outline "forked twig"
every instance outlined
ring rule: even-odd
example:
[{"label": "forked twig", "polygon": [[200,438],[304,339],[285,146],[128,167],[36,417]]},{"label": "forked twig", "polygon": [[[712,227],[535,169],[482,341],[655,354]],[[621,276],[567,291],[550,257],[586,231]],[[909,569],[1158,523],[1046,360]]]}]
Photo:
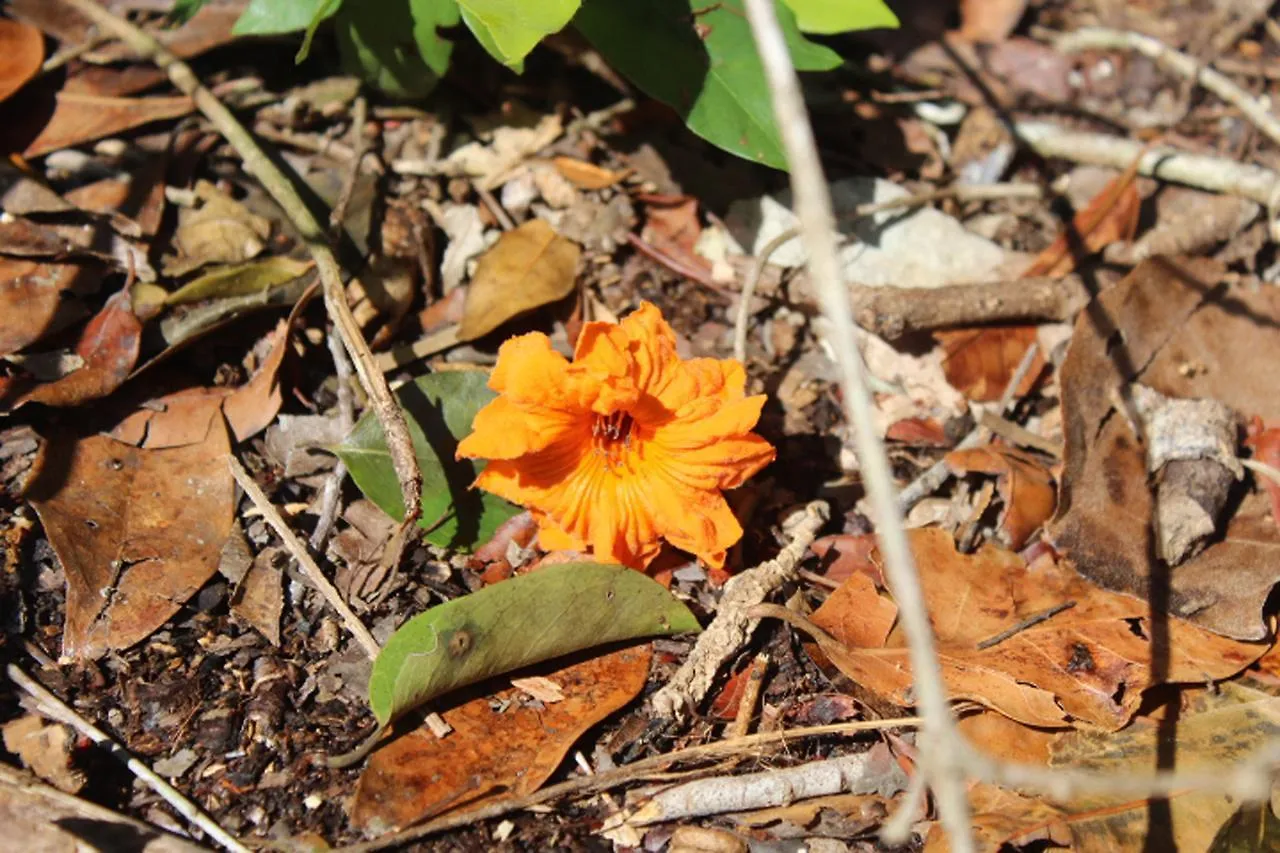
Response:
[{"label": "forked twig", "polygon": [[403,412],[397,406],[385,378],[375,365],[371,351],[348,304],[337,260],[327,241],[325,232],[294,186],[267,155],[246,128],[216,96],[202,84],[191,68],[147,33],[92,0],[64,0],[70,6],[166,72],[175,87],[193,99],[197,107],[241,156],[245,171],[254,176],[271,195],[297,229],[316,263],[328,311],[339,331],[385,435],[406,508],[405,527],[415,522],[420,510],[421,476]]},{"label": "forked twig", "polygon": [[956,853],[971,853],[974,847],[960,746],[963,742],[949,707],[928,614],[897,501],[889,460],[875,427],[871,400],[859,351],[849,295],[840,272],[832,204],[795,69],[770,0],[746,0],[746,11],[766,75],[777,122],[789,165],[795,210],[808,256],[808,269],[822,309],[833,329],[828,339],[841,372],[845,414],[855,431],[856,448],[869,498],[872,504],[888,580],[906,633],[919,705],[924,719],[921,772],[926,773],[936,796],[940,820]]}]

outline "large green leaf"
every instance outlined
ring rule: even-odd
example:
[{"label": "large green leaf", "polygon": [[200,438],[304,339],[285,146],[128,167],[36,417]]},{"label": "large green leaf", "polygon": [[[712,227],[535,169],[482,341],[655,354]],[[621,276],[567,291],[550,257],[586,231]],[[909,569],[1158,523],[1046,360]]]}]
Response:
[{"label": "large green leaf", "polygon": [[[421,526],[429,529],[424,538],[438,546],[466,548],[489,539],[500,524],[520,512],[519,508],[495,496],[470,488],[483,464],[469,460],[454,460],[458,440],[470,432],[475,413],[496,396],[486,385],[487,375],[477,371],[453,371],[429,374],[399,389],[396,395],[405,415],[423,478]],[[343,443],[335,449],[363,493],[392,517],[403,520],[406,509],[380,424],[372,412],[366,412]]]},{"label": "large green leaf", "polygon": [[341,0],[276,0],[249,0],[249,4],[233,26],[233,33],[237,35],[273,35],[305,30],[337,12]]},{"label": "large green leaf", "polygon": [[877,28],[898,28],[899,21],[891,9],[881,0],[784,0],[795,15],[798,28],[805,33],[829,34]]},{"label": "large green leaf", "polygon": [[[449,0],[380,0],[375,3],[346,1],[334,19],[334,29],[344,68],[392,97],[404,99],[422,98],[434,89],[443,70],[447,70],[452,44],[436,35],[436,26],[457,22],[457,7]],[[433,64],[426,63],[419,36],[426,37],[429,30],[430,39],[426,41]],[[445,12],[443,17],[430,18],[433,10]],[[452,5],[453,21],[447,20]]]},{"label": "large green leaf", "polygon": [[[630,0],[586,0],[573,21],[609,63],[648,94],[679,111],[692,131],[726,151],[778,168],[785,168],[785,157],[774,119],[767,84],[741,0],[653,0],[641,4]],[[830,49],[804,39],[788,6],[777,5],[777,13],[796,68],[807,71],[829,70],[841,64],[841,58]]]},{"label": "large green leaf", "polygon": [[582,0],[457,0],[464,22],[484,48],[497,60],[518,72],[523,72],[523,60],[539,41],[565,27],[573,17]]},{"label": "large green leaf", "polygon": [[635,638],[698,631],[700,626],[688,609],[657,582],[637,571],[620,566],[591,563],[568,563],[549,566],[496,584],[431,609],[409,620],[390,638],[375,661],[369,683],[370,706],[378,721],[384,725],[412,708],[459,687],[588,648]]},{"label": "large green leaf", "polygon": [[413,36],[421,56],[431,70],[438,76],[443,76],[448,69],[454,42],[441,36],[438,31],[441,27],[451,27],[459,24],[460,12],[456,0],[409,0],[410,10],[413,20]]}]

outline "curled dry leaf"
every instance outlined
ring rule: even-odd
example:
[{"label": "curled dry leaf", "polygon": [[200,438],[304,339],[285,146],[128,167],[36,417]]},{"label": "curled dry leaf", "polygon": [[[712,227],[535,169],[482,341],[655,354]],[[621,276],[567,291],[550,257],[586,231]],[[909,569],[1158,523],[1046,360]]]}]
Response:
[{"label": "curled dry leaf", "polygon": [[441,714],[453,731],[441,740],[424,726],[393,740],[372,755],[357,787],[351,815],[352,824],[368,831],[386,831],[459,806],[474,807],[495,790],[514,797],[536,791],[559,765],[568,750],[583,732],[632,700],[645,685],[652,653],[648,645],[620,650],[559,668],[541,671],[561,688],[563,699],[552,704],[531,703],[515,688],[476,697]]},{"label": "curled dry leaf", "polygon": [[533,219],[502,235],[498,242],[481,257],[474,276],[468,287],[463,317],[458,333],[459,340],[468,341],[484,336],[509,320],[525,312],[563,298],[573,291],[581,250],[576,244],[562,237],[544,220]]},{"label": "curled dry leaf", "polygon": [[1052,477],[1047,469],[1032,455],[1014,448],[994,446],[952,451],[945,458],[948,465],[959,472],[973,472],[991,474],[997,477],[998,490],[1004,505],[999,524],[1007,546],[1013,550],[1019,550],[1052,515],[1056,504],[1056,495]]},{"label": "curled dry leaf", "polygon": [[612,171],[583,160],[561,156],[553,158],[552,162],[559,173],[577,187],[584,190],[600,190],[616,185],[626,177],[628,171]]},{"label": "curled dry leaf", "polygon": [[271,232],[271,221],[253,213],[209,182],[200,180],[193,191],[198,206],[183,207],[179,213],[179,223],[173,239],[180,257],[166,259],[163,272],[170,277],[183,275],[206,264],[240,264],[252,259],[261,253]]},{"label": "curled dry leaf", "polygon": [[1220,538],[1172,571],[1154,557],[1153,524],[1154,502],[1148,480],[1146,453],[1119,401],[1119,392],[1137,381],[1169,397],[1218,400],[1234,412],[1256,414],[1267,421],[1280,421],[1280,397],[1275,394],[1273,374],[1256,366],[1280,361],[1280,340],[1274,330],[1280,319],[1280,291],[1216,286],[1218,268],[1210,262],[1161,259],[1145,260],[1127,278],[1102,294],[1078,321],[1060,375],[1066,442],[1058,512],[1049,529],[1050,539],[1073,567],[1101,586],[1144,596],[1154,587],[1165,610],[1219,632],[1240,639],[1260,639],[1270,632],[1262,617],[1264,603],[1280,577],[1280,536],[1263,493],[1245,494],[1230,516]]},{"label": "curled dry leaf", "polygon": [[210,418],[203,442],[164,450],[143,450],[99,434],[78,440],[60,437],[52,440],[48,458],[59,464],[45,464],[27,492],[67,578],[66,620],[63,637],[63,655],[88,660],[135,644],[160,627],[217,571],[221,550],[233,526],[234,484],[227,462],[230,446],[221,418]]},{"label": "curled dry leaf", "polygon": [[108,298],[102,309],[85,327],[75,350],[83,362],[83,366],[62,378],[34,389],[17,403],[35,402],[58,407],[74,406],[107,396],[125,382],[137,361],[141,339],[142,323],[133,312],[129,292],[120,291]]},{"label": "curled dry leaf", "polygon": [[284,400],[278,374],[288,351],[291,331],[298,315],[309,301],[311,291],[296,303],[288,318],[281,320],[272,334],[272,343],[266,357],[247,383],[237,388],[216,387],[184,389],[151,401],[125,418],[110,432],[114,438],[137,446],[156,449],[189,445],[203,440],[209,418],[220,409],[236,441],[243,441],[266,428],[275,418]]},{"label": "curled dry leaf", "polygon": [[[944,676],[951,696],[972,699],[1030,726],[1059,727],[1083,723],[1113,731],[1123,726],[1138,708],[1145,690],[1160,682],[1200,682],[1232,676],[1260,656],[1266,648],[1219,637],[1181,620],[1169,620],[1159,676],[1152,670],[1153,646],[1149,604],[1131,597],[1102,590],[1047,557],[1028,566],[1018,555],[988,545],[972,556],[958,553],[949,534],[937,528],[908,531],[918,566],[926,567],[921,579],[937,641]],[[855,682],[903,706],[912,705],[912,679],[905,640],[898,626],[880,643],[869,642],[884,629],[881,614],[885,600],[863,575],[854,575],[847,590],[842,589],[814,613],[812,622],[829,636],[818,643],[831,662]],[[979,649],[978,644],[1029,617],[1070,600],[1076,605],[987,648]],[[869,626],[870,617],[882,627]]]},{"label": "curled dry leaf", "polygon": [[44,39],[42,33],[36,28],[27,24],[7,19],[0,19],[0,101],[6,100],[36,75],[44,61]]}]

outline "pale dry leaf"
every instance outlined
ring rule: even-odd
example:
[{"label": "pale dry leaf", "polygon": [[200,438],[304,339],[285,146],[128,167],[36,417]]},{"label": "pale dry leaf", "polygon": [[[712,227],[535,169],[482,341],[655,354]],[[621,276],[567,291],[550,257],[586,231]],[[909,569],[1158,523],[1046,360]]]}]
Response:
[{"label": "pale dry leaf", "polygon": [[577,244],[562,237],[544,220],[533,219],[502,235],[496,244],[482,256],[468,288],[463,318],[458,333],[460,341],[474,340],[492,331],[508,320],[530,310],[566,297],[574,288],[581,251]]}]

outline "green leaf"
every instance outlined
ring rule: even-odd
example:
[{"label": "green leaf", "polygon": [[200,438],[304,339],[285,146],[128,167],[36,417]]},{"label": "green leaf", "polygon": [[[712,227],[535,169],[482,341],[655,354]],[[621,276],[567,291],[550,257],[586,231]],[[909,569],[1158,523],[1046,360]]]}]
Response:
[{"label": "green leaf", "polygon": [[169,26],[180,26],[190,20],[209,0],[176,0],[167,17],[166,22]]},{"label": "green leaf", "polygon": [[460,12],[456,0],[410,0],[410,13],[413,19],[413,36],[421,56],[429,68],[438,76],[442,77],[448,70],[454,42],[441,36],[438,28],[457,26],[460,20]]},{"label": "green leaf", "polygon": [[[344,68],[390,96],[402,99],[415,99],[423,97],[433,90],[439,81],[439,74],[425,62],[418,43],[419,22],[412,13],[409,0],[381,0],[377,3],[361,2],[345,3],[334,21],[335,33]],[[434,46],[433,56],[437,62],[440,58],[439,46]],[[444,55],[444,64],[447,68],[448,51]],[[427,4],[420,2],[416,4],[425,10]]]},{"label": "green leaf", "polygon": [[370,706],[378,721],[384,725],[412,708],[459,687],[588,648],[637,638],[697,631],[700,627],[691,612],[662,586],[644,574],[622,566],[591,563],[556,564],[496,584],[431,609],[409,620],[390,638],[375,661],[369,683]]},{"label": "green leaf", "polygon": [[313,21],[321,21],[335,13],[342,0],[264,0],[249,0],[249,4],[234,25],[232,32],[236,35],[273,35],[306,30],[313,25]]},{"label": "green leaf", "polygon": [[795,15],[798,27],[803,33],[830,34],[878,28],[897,28],[900,24],[894,12],[880,0],[783,0]]},{"label": "green leaf", "polygon": [[[470,460],[454,460],[458,440],[470,432],[475,413],[496,396],[486,385],[488,375],[478,371],[453,371],[428,374],[400,388],[395,395],[405,412],[414,449],[423,477],[421,526],[428,529],[426,540],[441,547],[467,548],[491,538],[498,525],[522,511],[517,507],[489,493],[470,489],[483,464]],[[396,520],[405,518],[404,502],[381,427],[374,413],[367,411],[335,452],[343,460],[362,493]]]},{"label": "green leaf", "polygon": [[495,59],[519,73],[523,71],[523,60],[539,41],[565,27],[578,9],[581,0],[458,0],[463,20],[478,41]]},{"label": "green leaf", "polygon": [[[690,130],[713,144],[739,156],[779,168],[785,168],[785,157],[774,119],[766,81],[741,0],[652,0],[643,4],[626,0],[586,0],[573,22],[610,64],[648,94],[679,111]],[[808,71],[830,70],[842,63],[838,53],[803,38],[788,7],[777,5],[779,20],[797,69]]]}]

